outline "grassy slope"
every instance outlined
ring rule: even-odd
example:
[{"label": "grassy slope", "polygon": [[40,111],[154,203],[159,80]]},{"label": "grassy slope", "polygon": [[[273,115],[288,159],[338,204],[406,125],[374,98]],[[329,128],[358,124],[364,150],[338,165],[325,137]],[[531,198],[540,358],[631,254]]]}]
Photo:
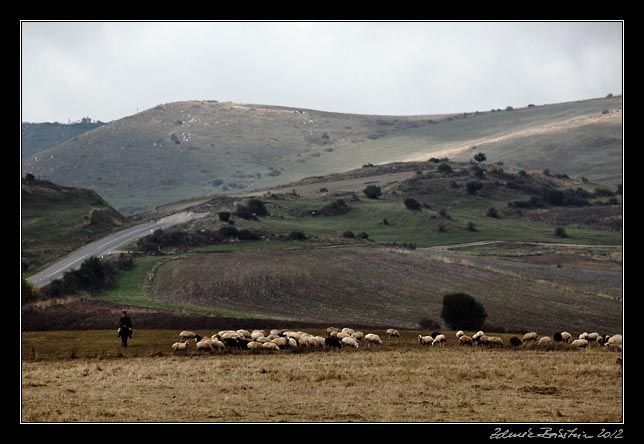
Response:
[{"label": "grassy slope", "polygon": [[104,236],[114,230],[123,227],[127,222],[121,216],[114,212],[115,221],[119,224],[111,227],[90,227],[86,218],[93,209],[101,209],[110,210],[109,205],[92,190],[64,187],[44,182],[37,182],[29,185],[25,181],[22,185],[21,225],[21,242],[23,261],[29,264],[28,274],[32,274],[47,263],[63,256],[89,242]]},{"label": "grassy slope", "polygon": [[[443,156],[469,158],[472,154],[459,148],[497,140],[490,145],[490,161],[504,160],[508,163],[515,162],[541,169],[548,166],[556,173],[565,166],[592,179],[618,182],[621,171],[621,121],[614,119],[605,124],[603,120],[565,130],[551,129],[552,125],[572,118],[600,114],[603,109],[622,109],[622,97],[615,97],[480,114],[428,124],[429,116],[394,117],[349,115],[285,108],[203,102],[181,102],[159,106],[136,115],[113,122],[25,161],[24,167],[67,184],[90,186],[96,189],[118,208],[149,206],[219,191],[210,184],[216,178],[254,188],[273,186],[306,177],[353,169],[367,163],[378,163]],[[283,174],[273,177],[268,175],[270,167],[278,168]],[[170,134],[174,134],[180,143],[173,143]],[[321,138],[325,132],[330,136],[328,140]],[[539,129],[528,137],[524,134]]]},{"label": "grassy slope", "polygon": [[21,157],[24,159],[46,149],[50,148],[83,133],[104,125],[98,122],[86,124],[79,123],[75,124],[47,123],[35,123],[23,122],[21,126],[21,138],[22,146]]}]

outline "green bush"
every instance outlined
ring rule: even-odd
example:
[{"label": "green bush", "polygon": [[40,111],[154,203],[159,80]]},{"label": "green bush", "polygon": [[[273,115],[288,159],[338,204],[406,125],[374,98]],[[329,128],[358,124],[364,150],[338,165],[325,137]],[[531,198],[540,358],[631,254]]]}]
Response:
[{"label": "green bush", "polygon": [[382,195],[382,193],[381,188],[375,185],[368,185],[363,191],[366,197],[373,199],[376,199]]},{"label": "green bush", "polygon": [[296,231],[292,231],[288,236],[288,239],[291,240],[305,240],[308,238],[307,237],[303,231],[297,230]]},{"label": "green bush", "polygon": [[451,330],[463,330],[476,331],[481,329],[485,322],[487,314],[483,305],[470,295],[465,293],[450,293],[443,296],[443,306],[441,316]]},{"label": "green bush", "polygon": [[416,200],[412,198],[407,198],[403,201],[405,206],[408,210],[417,211],[421,209],[421,203]]},{"label": "green bush", "polygon": [[482,183],[478,181],[468,181],[466,185],[466,189],[468,194],[473,195],[479,190],[483,187]]}]

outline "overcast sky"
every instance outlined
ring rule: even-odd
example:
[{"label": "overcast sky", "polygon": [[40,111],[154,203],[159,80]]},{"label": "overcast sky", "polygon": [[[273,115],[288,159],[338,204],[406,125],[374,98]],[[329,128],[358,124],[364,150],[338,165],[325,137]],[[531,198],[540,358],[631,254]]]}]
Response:
[{"label": "overcast sky", "polygon": [[466,112],[584,99],[622,93],[622,22],[558,23],[438,22],[280,23],[218,22],[205,23],[109,22],[22,22],[22,121],[76,121],[85,116],[108,122],[168,102],[184,100],[213,100],[299,107],[330,111],[369,114],[402,115]]}]

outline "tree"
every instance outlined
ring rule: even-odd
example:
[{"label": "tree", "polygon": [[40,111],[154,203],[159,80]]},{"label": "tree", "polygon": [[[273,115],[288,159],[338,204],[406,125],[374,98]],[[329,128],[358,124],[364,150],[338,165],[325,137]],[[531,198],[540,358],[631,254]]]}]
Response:
[{"label": "tree", "polygon": [[25,177],[27,182],[30,184],[35,180],[35,176],[31,173],[27,173]]},{"label": "tree", "polygon": [[373,199],[377,199],[378,197],[382,195],[382,193],[381,188],[375,185],[368,185],[363,191],[366,197]]},{"label": "tree", "polygon": [[488,209],[486,215],[488,217],[494,218],[498,218],[498,212],[496,208],[492,207]]},{"label": "tree", "polygon": [[467,182],[466,187],[468,194],[472,195],[476,194],[477,191],[483,187],[482,183],[478,181],[471,181]]},{"label": "tree", "polygon": [[568,235],[564,227],[557,227],[554,231],[554,235],[558,237],[564,238],[568,237]]},{"label": "tree", "polygon": [[473,158],[480,164],[482,162],[486,160],[486,156],[484,153],[480,152],[476,154],[475,154]]},{"label": "tree", "polygon": [[452,169],[450,165],[446,163],[441,163],[438,168],[438,171],[442,174],[448,174],[452,172]]},{"label": "tree", "polygon": [[223,222],[227,222],[230,219],[231,213],[227,211],[223,211],[218,213],[219,220]]},{"label": "tree", "polygon": [[404,204],[407,209],[414,211],[420,210],[421,208],[421,204],[416,200],[412,198],[407,198],[404,200]]},{"label": "tree", "polygon": [[247,204],[247,206],[250,210],[251,212],[256,214],[258,216],[264,216],[268,215],[268,212],[264,204],[261,200],[257,199],[250,199]]},{"label": "tree", "polygon": [[487,314],[483,305],[470,295],[465,293],[452,293],[444,295],[441,316],[451,330],[463,330],[476,331],[481,329],[486,320]]}]

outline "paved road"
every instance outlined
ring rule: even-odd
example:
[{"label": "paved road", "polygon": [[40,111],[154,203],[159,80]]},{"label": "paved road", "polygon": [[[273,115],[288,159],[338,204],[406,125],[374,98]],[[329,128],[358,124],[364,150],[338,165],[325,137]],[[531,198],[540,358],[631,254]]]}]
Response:
[{"label": "paved road", "polygon": [[208,214],[190,213],[181,213],[160,220],[156,222],[141,224],[112,234],[102,239],[88,244],[73,252],[61,259],[42,271],[27,278],[38,287],[42,287],[54,280],[62,277],[65,272],[79,268],[84,260],[92,256],[99,257],[108,254],[126,244],[147,235],[160,228],[166,228],[186,221],[192,219],[203,217]]}]

